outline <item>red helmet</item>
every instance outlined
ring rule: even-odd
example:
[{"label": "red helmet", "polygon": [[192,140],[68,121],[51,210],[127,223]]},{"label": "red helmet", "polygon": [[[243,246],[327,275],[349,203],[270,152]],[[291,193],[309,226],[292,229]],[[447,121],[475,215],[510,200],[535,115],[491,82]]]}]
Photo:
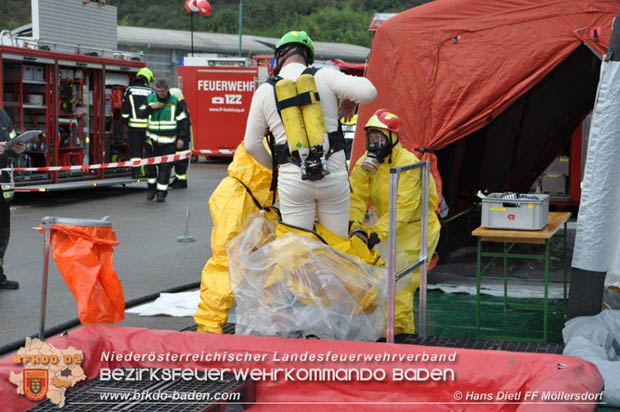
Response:
[{"label": "red helmet", "polygon": [[400,134],[401,128],[401,119],[397,116],[386,109],[378,109],[370,118],[366,124],[364,129],[373,128],[378,128],[388,130]]}]

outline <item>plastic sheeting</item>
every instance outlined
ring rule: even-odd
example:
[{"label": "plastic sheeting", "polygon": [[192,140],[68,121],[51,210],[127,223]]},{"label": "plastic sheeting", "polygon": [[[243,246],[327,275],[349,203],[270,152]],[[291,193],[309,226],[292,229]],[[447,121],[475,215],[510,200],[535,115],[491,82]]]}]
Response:
[{"label": "plastic sheeting", "polygon": [[150,316],[165,315],[177,317],[193,316],[196,313],[198,304],[200,301],[200,291],[192,291],[177,293],[161,293],[159,297],[154,301],[126,310],[126,313],[138,314],[140,316]]},{"label": "plastic sheeting", "polygon": [[586,316],[574,318],[567,322],[562,332],[566,346],[563,353],[589,361],[596,365],[604,380],[605,387],[603,401],[608,403],[608,406],[620,407],[620,310],[605,310],[594,316]]},{"label": "plastic sheeting", "polygon": [[602,64],[596,104],[593,114],[589,137],[588,150],[585,167],[572,266],[580,269],[598,272],[607,272],[607,284],[620,286],[620,206],[620,157],[617,152],[620,145],[620,61],[607,61]]},{"label": "plastic sheeting", "polygon": [[[203,368],[216,369],[229,368],[234,370],[258,368],[268,371],[283,368],[323,370],[342,368],[384,370],[387,379],[366,381],[306,380],[287,379],[283,373],[275,380],[264,379],[256,382],[256,403],[247,410],[254,412],[311,411],[323,412],[335,410],[357,412],[361,410],[400,411],[465,411],[469,410],[535,412],[594,411],[597,405],[580,401],[542,404],[529,404],[523,399],[508,404],[501,402],[476,405],[455,400],[455,393],[523,393],[530,391],[576,394],[599,392],[603,384],[602,378],[595,366],[589,362],[570,356],[498,351],[489,351],[379,343],[284,339],[273,337],[237,336],[106,326],[90,326],[73,330],[63,336],[50,338],[48,342],[59,348],[74,347],[84,353],[83,369],[89,379],[95,378],[102,368]],[[17,394],[15,386],[8,381],[10,370],[17,372],[21,369],[13,363],[13,357],[9,355],[0,360],[0,390],[3,412],[18,412],[32,407],[36,404]],[[187,359],[181,362],[166,361],[156,362],[123,356],[129,354],[249,354],[266,357],[264,362],[242,362],[224,359],[212,362]],[[455,380],[408,382],[392,380],[393,370],[408,368],[454,368]],[[330,361],[321,362],[281,361],[286,356],[298,354],[318,355],[328,353],[343,355],[367,354],[372,356],[397,355],[396,361]],[[456,352],[456,362],[413,362],[398,360],[400,355],[451,354]],[[102,361],[102,353],[122,354],[121,358]],[[71,410],[69,400],[66,409]]]},{"label": "plastic sheeting", "polygon": [[79,226],[54,224],[51,234],[51,247],[54,260],[62,277],[76,300],[80,322],[84,324],[108,323],[123,322],[125,304],[122,286],[113,267],[113,246],[119,245],[113,227],[93,226]]},{"label": "plastic sheeting", "polygon": [[[442,276],[440,282],[432,283],[428,283],[428,290],[440,290],[445,293],[465,293],[475,296],[477,290],[475,277],[452,275]],[[541,284],[531,282],[511,280],[508,285],[507,295],[514,298],[531,298],[542,299],[545,295],[545,291]],[[488,295],[498,297],[504,297],[504,280],[486,279],[480,287],[480,294]],[[563,284],[550,284],[548,288],[547,295],[549,299],[562,299],[564,296]]]},{"label": "plastic sheeting", "polygon": [[259,213],[249,218],[241,234],[230,242],[227,249],[229,261],[231,283],[237,307],[236,335],[302,336],[314,335],[322,339],[357,340],[375,341],[384,331],[385,271],[364,263],[354,256],[337,251],[326,244],[312,238],[291,232],[280,237],[276,237],[276,224],[263,218]]},{"label": "plastic sheeting", "polygon": [[620,288],[613,286],[605,288],[603,295],[603,304],[605,308],[610,309],[620,310]]}]

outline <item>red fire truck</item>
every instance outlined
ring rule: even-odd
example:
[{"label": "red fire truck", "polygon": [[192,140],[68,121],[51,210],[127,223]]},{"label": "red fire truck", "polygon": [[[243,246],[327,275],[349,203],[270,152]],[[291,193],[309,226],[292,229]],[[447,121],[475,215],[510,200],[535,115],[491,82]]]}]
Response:
[{"label": "red fire truck", "polygon": [[192,117],[193,139],[193,152],[195,156],[216,157],[232,157],[237,146],[243,139],[248,113],[253,93],[260,83],[268,78],[267,66],[258,64],[256,59],[225,57],[194,57],[184,57],[178,68],[178,83],[186,100]]},{"label": "red fire truck", "polygon": [[[182,90],[192,116],[193,138],[193,154],[197,156],[214,157],[232,157],[237,146],[243,139],[248,114],[254,90],[271,75],[269,63],[273,56],[257,55],[252,58],[200,57],[185,57],[180,63],[178,69],[178,83]],[[315,62],[315,66],[330,66],[349,74],[363,76],[365,64],[352,64],[339,60]]]},{"label": "red fire truck", "polygon": [[[48,45],[42,47],[34,43],[23,42],[9,46],[0,44],[0,89],[1,105],[11,117],[18,132],[37,129],[43,132],[37,141],[29,142],[25,153],[18,158],[16,167],[45,167],[98,164],[129,159],[129,149],[123,130],[120,111],[123,91],[144,63],[139,55],[117,52],[105,57],[102,52],[84,51],[76,47],[73,51],[56,52]],[[15,172],[16,191],[41,191],[109,185],[132,182],[128,168],[116,169],[72,170],[67,171]]]}]

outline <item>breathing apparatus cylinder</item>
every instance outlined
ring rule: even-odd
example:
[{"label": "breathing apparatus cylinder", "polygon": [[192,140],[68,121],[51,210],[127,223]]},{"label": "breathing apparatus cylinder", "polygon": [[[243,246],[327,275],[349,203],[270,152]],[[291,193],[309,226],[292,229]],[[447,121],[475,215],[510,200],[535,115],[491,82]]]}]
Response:
[{"label": "breathing apparatus cylinder", "polygon": [[301,106],[302,115],[306,130],[310,150],[310,154],[306,160],[302,165],[302,180],[319,180],[329,173],[327,166],[327,162],[324,155],[326,148],[323,144],[329,145],[328,136],[320,103],[318,96],[318,92],[315,81],[313,76],[309,74],[301,74],[296,81],[296,86],[298,95],[302,95],[306,94],[309,98],[310,102]]},{"label": "breathing apparatus cylinder", "polygon": [[309,74],[303,74],[297,78],[296,83],[297,94],[301,95],[305,93],[309,94],[311,100],[310,104],[303,105],[301,109],[310,148],[312,149],[316,146],[322,146],[327,141],[327,132],[321,107],[320,102],[316,97],[317,89],[315,81],[313,76]]},{"label": "breathing apparatus cylinder", "polygon": [[[289,106],[280,111],[282,120],[287,136],[287,142],[291,153],[298,151],[300,160],[303,162],[308,156],[310,152],[307,134],[303,119],[301,108],[298,106]],[[275,91],[278,102],[281,102],[287,99],[297,97],[297,90],[295,82],[289,79],[281,79],[275,85]]]}]

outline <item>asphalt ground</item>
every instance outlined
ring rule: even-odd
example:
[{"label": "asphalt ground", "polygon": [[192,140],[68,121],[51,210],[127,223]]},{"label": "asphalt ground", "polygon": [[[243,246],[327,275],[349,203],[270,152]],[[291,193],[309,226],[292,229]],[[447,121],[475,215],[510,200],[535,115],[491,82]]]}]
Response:
[{"label": "asphalt ground", "polygon": [[[226,174],[227,161],[192,164],[190,171],[190,207],[189,234],[197,240],[193,243],[179,243],[176,238],[185,232],[188,189],[171,189],[165,204],[145,200],[146,183],[115,187],[43,193],[18,193],[12,207],[12,222],[11,239],[5,259],[5,271],[10,279],[20,281],[20,290],[11,291],[0,290],[0,348],[39,332],[43,255],[43,236],[32,228],[39,225],[43,216],[54,216],[78,218],[101,218],[108,215],[120,243],[115,249],[114,266],[122,283],[126,302],[183,285],[199,282],[202,268],[210,255],[211,218],[208,209],[208,199],[217,185]],[[429,282],[475,285],[475,240],[471,236],[471,230],[479,224],[479,216],[474,213],[472,217],[462,218],[450,224],[450,234],[444,226],[438,248],[439,264],[429,275]],[[76,303],[51,259],[50,263],[46,318],[46,330],[77,318]],[[148,317],[126,314],[126,320],[119,325],[128,326],[179,330],[194,324],[192,317],[177,318],[165,316]],[[561,280],[561,236],[552,243],[551,280]],[[527,278],[540,271],[526,262],[511,263],[510,271]],[[574,228],[568,246],[572,249]],[[569,250],[569,262],[573,250]]]},{"label": "asphalt ground", "polygon": [[[4,264],[5,272],[10,279],[20,281],[19,290],[0,290],[0,347],[39,332],[43,257],[43,236],[32,228],[39,225],[44,216],[99,219],[108,215],[120,244],[114,248],[114,267],[122,283],[125,299],[127,301],[200,280],[201,270],[210,255],[211,218],[208,208],[208,199],[222,178],[226,176],[227,162],[191,164],[189,189],[172,189],[165,203],[146,200],[146,183],[137,183],[121,187],[101,188],[42,193],[18,193],[11,207],[11,237]],[[50,257],[46,318],[46,329],[78,318],[76,303]],[[128,314],[125,325],[178,329],[191,325],[191,319],[161,318],[141,318]],[[180,243],[177,238],[185,233],[188,190],[190,194],[189,234],[197,240],[192,243]]]}]

